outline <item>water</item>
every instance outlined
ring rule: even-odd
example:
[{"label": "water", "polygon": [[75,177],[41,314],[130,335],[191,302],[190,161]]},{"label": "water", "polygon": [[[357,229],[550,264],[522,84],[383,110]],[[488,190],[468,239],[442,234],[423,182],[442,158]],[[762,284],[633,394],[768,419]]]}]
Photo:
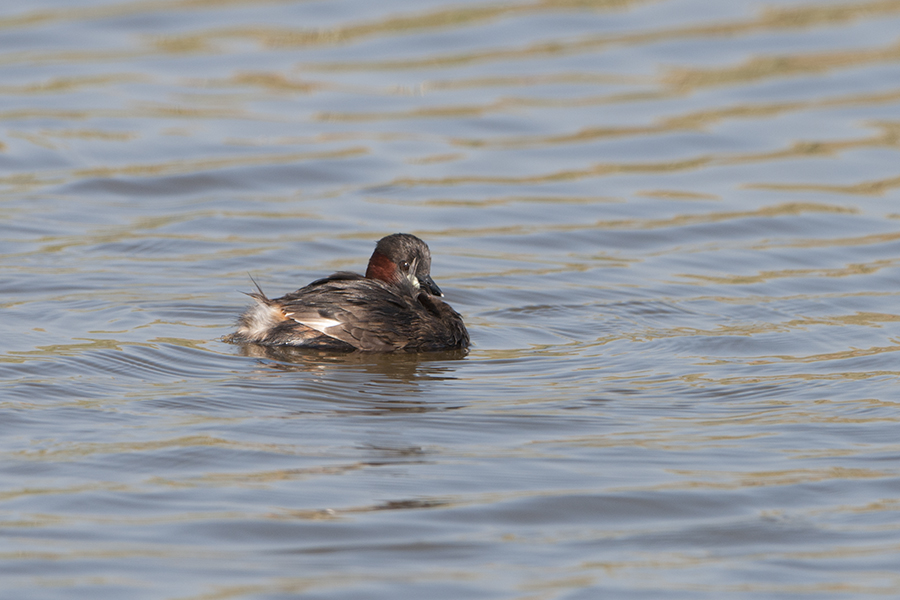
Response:
[{"label": "water", "polygon": [[[900,588],[899,312],[900,2],[635,0],[511,2],[37,1],[0,7],[0,298],[3,350],[0,359],[0,582],[7,598],[261,599],[292,598],[857,598],[894,596]],[[468,324],[474,345],[469,353],[391,356],[262,353],[223,343],[256,280],[276,296],[338,269],[362,270],[377,238],[396,231],[414,232],[431,244],[435,280]]]}]

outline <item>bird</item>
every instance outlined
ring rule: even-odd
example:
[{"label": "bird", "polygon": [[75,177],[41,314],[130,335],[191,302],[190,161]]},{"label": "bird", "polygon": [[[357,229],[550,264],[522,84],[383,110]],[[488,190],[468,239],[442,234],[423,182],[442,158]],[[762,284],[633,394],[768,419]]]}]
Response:
[{"label": "bird", "polygon": [[306,348],[322,350],[375,352],[424,352],[468,348],[470,339],[461,315],[442,299],[444,294],[431,277],[431,253],[426,243],[411,233],[395,233],[378,240],[364,275],[343,271],[315,281],[279,298],[269,299],[254,280],[257,291],[247,294],[257,301],[238,318],[238,330],[227,339],[233,343]]}]

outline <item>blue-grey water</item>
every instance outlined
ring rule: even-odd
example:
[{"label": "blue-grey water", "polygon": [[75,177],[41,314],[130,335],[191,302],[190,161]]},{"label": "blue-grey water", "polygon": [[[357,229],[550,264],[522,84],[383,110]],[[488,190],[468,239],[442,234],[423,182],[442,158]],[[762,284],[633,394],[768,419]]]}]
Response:
[{"label": "blue-grey water", "polygon": [[[7,599],[309,599],[882,598],[900,596],[900,196],[900,0],[507,0],[487,1],[34,0],[0,5],[0,587]],[[474,343],[468,355],[269,354],[224,342],[256,281],[274,297],[337,270],[362,270],[377,238],[398,230],[417,234],[432,246],[434,278],[468,326]]]}]

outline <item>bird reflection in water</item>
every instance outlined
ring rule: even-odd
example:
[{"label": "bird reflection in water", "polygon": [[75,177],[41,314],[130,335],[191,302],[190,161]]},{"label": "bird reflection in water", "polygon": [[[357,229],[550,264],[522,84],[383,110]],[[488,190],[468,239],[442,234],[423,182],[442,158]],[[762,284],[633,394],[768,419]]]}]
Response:
[{"label": "bird reflection in water", "polygon": [[302,384],[309,389],[315,385],[326,385],[331,396],[377,402],[376,410],[423,412],[456,408],[441,401],[439,396],[429,399],[423,388],[431,384],[458,379],[456,372],[467,353],[466,349],[424,353],[394,353],[340,352],[283,346],[265,346],[254,344],[240,344],[240,352],[245,356],[257,358],[264,373],[282,372],[305,373]]}]

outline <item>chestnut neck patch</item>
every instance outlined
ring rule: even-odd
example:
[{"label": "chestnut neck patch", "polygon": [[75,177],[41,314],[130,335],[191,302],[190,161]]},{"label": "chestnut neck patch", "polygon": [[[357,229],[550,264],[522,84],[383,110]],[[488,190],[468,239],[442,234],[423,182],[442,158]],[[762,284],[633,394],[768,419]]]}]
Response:
[{"label": "chestnut neck patch", "polygon": [[397,283],[396,270],[396,264],[390,259],[376,250],[370,258],[365,276],[368,278],[377,279],[389,283]]}]

